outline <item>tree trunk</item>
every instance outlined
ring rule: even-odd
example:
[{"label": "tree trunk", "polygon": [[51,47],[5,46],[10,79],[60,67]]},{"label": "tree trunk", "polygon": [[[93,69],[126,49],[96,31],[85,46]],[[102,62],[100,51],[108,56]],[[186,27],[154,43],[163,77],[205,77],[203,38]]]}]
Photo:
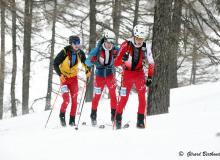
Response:
[{"label": "tree trunk", "polygon": [[[90,29],[89,46],[89,51],[96,46],[96,0],[90,0],[90,12],[89,16],[90,22]],[[91,72],[92,74],[90,78],[90,80],[87,86],[86,97],[86,102],[88,102],[92,100],[93,96],[93,87],[94,75],[94,71],[92,70]]]},{"label": "tree trunk", "polygon": [[16,73],[17,75],[17,63],[16,46],[16,7],[15,0],[11,0],[11,4],[12,20],[12,69],[11,86],[11,113],[13,117],[17,116],[16,100],[15,93]]},{"label": "tree trunk", "polygon": [[48,84],[46,99],[46,103],[45,110],[49,110],[51,105],[51,99],[52,87],[53,71],[53,62],[54,54],[55,38],[55,32],[56,34],[55,30],[56,26],[57,8],[57,0],[54,0],[54,4],[53,17],[52,32],[51,47],[50,61],[49,66]]},{"label": "tree trunk", "polygon": [[22,90],[22,114],[25,114],[29,113],[29,88],[30,72],[31,54],[31,39],[32,21],[32,8],[33,4],[32,0],[25,0],[25,4],[24,23],[24,39],[23,48],[24,52],[23,55],[23,71]]},{"label": "tree trunk", "polygon": [[119,30],[120,26],[121,10],[121,0],[113,0],[113,7],[112,11],[113,25],[113,30],[116,36],[116,44],[118,44]]},{"label": "tree trunk", "polygon": [[178,87],[177,72],[177,57],[179,45],[179,40],[181,28],[181,24],[182,6],[182,0],[174,0],[174,6],[172,20],[171,25],[170,38],[170,42],[169,47],[170,45],[170,78],[169,82],[170,88],[176,88]]},{"label": "tree trunk", "polygon": [[139,13],[138,15],[139,7],[139,1],[141,0],[135,0],[135,6],[134,15],[133,28],[138,24],[138,19]]},{"label": "tree trunk", "polygon": [[3,117],[3,109],[4,105],[3,107],[4,90],[4,86],[5,72],[4,73],[5,67],[5,29],[6,25],[5,18],[5,7],[6,5],[4,1],[1,1],[1,51],[0,68],[0,119],[4,118]]},{"label": "tree trunk", "polygon": [[192,56],[192,67],[191,71],[190,84],[195,84],[196,82],[196,66],[197,56],[196,41],[194,41],[193,49]]},{"label": "tree trunk", "polygon": [[148,114],[152,115],[153,114],[167,113],[168,111],[170,95],[169,80],[169,34],[170,30],[171,14],[172,0],[159,0],[155,2],[155,9],[154,20],[153,33],[152,50],[155,58],[155,73],[151,87],[149,88],[148,105]]}]

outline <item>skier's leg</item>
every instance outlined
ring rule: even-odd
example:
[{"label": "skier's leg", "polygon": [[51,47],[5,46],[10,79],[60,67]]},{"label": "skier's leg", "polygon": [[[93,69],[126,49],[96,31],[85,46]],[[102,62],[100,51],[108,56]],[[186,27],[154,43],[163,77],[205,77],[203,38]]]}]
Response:
[{"label": "skier's leg", "polygon": [[63,99],[63,102],[62,102],[60,111],[63,113],[67,112],[66,111],[66,109],[69,103],[69,89],[67,84],[63,84],[61,87],[61,91]]},{"label": "skier's leg", "polygon": [[132,87],[133,82],[132,81],[131,79],[130,81],[130,77],[126,76],[124,76],[123,79],[122,86],[120,92],[120,96],[119,101],[117,107],[117,113],[121,113],[120,114],[122,113],[125,106],[128,100],[130,91]]},{"label": "skier's leg", "polygon": [[137,127],[140,128],[145,128],[144,119],[145,116],[144,116],[146,108],[146,100],[145,95],[146,91],[145,80],[144,73],[140,75],[139,74],[138,79],[135,80],[135,85],[138,93],[139,105],[138,109],[137,122]]},{"label": "skier's leg", "polygon": [[121,128],[122,114],[124,108],[126,104],[129,97],[129,94],[133,83],[131,77],[128,75],[124,75],[123,78],[122,86],[121,88],[120,95],[120,99],[117,106],[116,111],[116,129],[120,129]]},{"label": "skier's leg", "polygon": [[106,78],[106,83],[109,91],[110,99],[111,115],[111,121],[114,121],[116,110],[117,103],[116,92],[116,84],[114,75],[113,74],[109,76]]},{"label": "skier's leg", "polygon": [[101,77],[97,76],[96,76],[95,80],[95,84],[94,91],[95,89],[95,94],[92,101],[92,107],[90,116],[92,124],[92,125],[96,125],[97,123],[96,119],[97,117],[97,109],[100,98],[105,84],[105,79]]},{"label": "skier's leg", "polygon": [[93,110],[97,110],[98,104],[103,90],[105,83],[105,79],[101,77],[97,76],[96,75],[95,82],[95,86],[94,88],[95,94],[92,101],[92,108]]},{"label": "skier's leg", "polygon": [[140,73],[140,76],[139,74],[137,79],[136,77],[134,84],[135,82],[135,85],[138,95],[139,102],[138,111],[139,114],[143,114],[145,113],[146,105],[146,100],[145,96],[146,90],[145,80],[144,73]]},{"label": "skier's leg", "polygon": [[60,112],[59,116],[60,120],[62,126],[66,126],[65,115],[66,109],[69,103],[69,89],[67,83],[65,83],[61,85],[61,94],[62,92],[63,101],[61,105]]},{"label": "skier's leg", "polygon": [[78,87],[78,80],[76,76],[72,78],[71,79],[71,83],[69,85],[71,97],[71,102],[72,100],[70,115],[69,124],[73,126],[75,125],[75,116],[77,107],[77,103]]}]

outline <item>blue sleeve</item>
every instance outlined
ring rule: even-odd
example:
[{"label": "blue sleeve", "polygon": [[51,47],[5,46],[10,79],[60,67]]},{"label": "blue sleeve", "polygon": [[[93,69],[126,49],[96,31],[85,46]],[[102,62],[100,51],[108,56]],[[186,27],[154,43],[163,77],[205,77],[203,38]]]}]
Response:
[{"label": "blue sleeve", "polygon": [[99,49],[98,47],[94,48],[89,52],[89,55],[86,60],[85,63],[88,67],[90,67],[94,64],[91,62],[91,57],[96,56],[97,56]]},{"label": "blue sleeve", "polygon": [[116,50],[118,54],[119,52],[119,47],[115,46],[115,50]]}]

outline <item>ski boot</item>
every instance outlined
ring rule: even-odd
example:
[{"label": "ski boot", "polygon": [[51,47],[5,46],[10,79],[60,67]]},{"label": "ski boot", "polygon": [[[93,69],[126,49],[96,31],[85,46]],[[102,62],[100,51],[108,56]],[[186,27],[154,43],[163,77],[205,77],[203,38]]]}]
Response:
[{"label": "ski boot", "polygon": [[97,125],[97,119],[96,121],[97,114],[97,110],[93,110],[93,108],[90,115],[92,126],[93,126]]},{"label": "ski boot", "polygon": [[115,121],[116,125],[116,129],[121,129],[122,122],[121,124],[122,120],[122,114],[118,114],[117,112],[116,117],[116,123]]},{"label": "ski boot", "polygon": [[116,109],[111,109],[111,119],[112,123],[113,123],[115,119],[115,115]]},{"label": "ski boot", "polygon": [[138,128],[142,129],[145,128],[144,119],[144,114],[138,114],[137,119],[137,128]]},{"label": "ski boot", "polygon": [[65,127],[66,125],[65,116],[65,112],[60,112],[59,116],[60,120],[61,126]]},{"label": "ski boot", "polygon": [[69,125],[73,127],[74,125],[75,127],[75,116],[71,116],[70,114]]}]

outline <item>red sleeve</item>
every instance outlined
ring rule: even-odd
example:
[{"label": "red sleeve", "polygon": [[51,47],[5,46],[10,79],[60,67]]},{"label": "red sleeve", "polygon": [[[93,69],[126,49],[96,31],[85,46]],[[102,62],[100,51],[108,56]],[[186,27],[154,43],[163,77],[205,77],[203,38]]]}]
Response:
[{"label": "red sleeve", "polygon": [[119,52],[116,58],[115,59],[114,64],[116,67],[119,66],[123,63],[122,60],[123,55],[127,52],[128,44],[126,40],[125,42],[124,42],[121,44]]},{"label": "red sleeve", "polygon": [[154,75],[154,64],[150,64],[149,62],[148,67],[148,77],[153,77]]}]

